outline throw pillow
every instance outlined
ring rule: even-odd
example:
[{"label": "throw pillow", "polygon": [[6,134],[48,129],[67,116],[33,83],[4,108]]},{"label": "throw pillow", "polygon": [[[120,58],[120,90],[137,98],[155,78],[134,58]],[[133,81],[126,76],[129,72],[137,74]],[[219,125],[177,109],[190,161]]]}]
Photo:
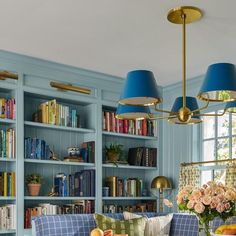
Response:
[{"label": "throw pillow", "polygon": [[[160,216],[148,218],[145,229],[145,236],[168,236],[169,234],[171,222],[173,216],[174,215],[170,214],[165,216]],[[142,217],[142,216],[128,212],[123,212],[124,218],[126,220],[138,218]]]},{"label": "throw pillow", "polygon": [[147,217],[143,217],[127,220],[118,220],[99,214],[94,214],[95,219],[97,226],[98,227],[103,230],[110,229],[112,229],[114,234],[127,234],[130,236],[144,236],[144,232],[147,219]]}]

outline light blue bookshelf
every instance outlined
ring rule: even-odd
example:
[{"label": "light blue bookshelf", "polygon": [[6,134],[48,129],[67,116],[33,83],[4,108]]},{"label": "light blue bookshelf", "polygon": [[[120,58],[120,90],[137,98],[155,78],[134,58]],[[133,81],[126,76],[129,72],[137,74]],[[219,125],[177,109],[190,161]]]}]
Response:
[{"label": "light blue bookshelf", "polygon": [[15,201],[16,199],[16,197],[7,196],[5,197],[0,197],[0,201]]},{"label": "light blue bookshelf", "polygon": [[66,131],[81,133],[93,133],[96,131],[92,129],[78,128],[76,128],[60,126],[47,124],[35,122],[30,121],[26,121],[24,122],[25,126],[29,126],[36,127],[44,129],[50,129]]},{"label": "light blue bookshelf", "polygon": [[0,123],[5,124],[14,124],[17,122],[15,120],[9,119],[4,119],[0,118]]},{"label": "light blue bookshelf", "polygon": [[123,169],[135,170],[139,170],[143,171],[146,170],[150,171],[151,170],[155,170],[159,169],[157,167],[153,167],[139,166],[126,165],[118,164],[119,165],[111,164],[103,164],[102,167],[104,168],[108,168]]},{"label": "light blue bookshelf", "polygon": [[0,230],[0,235],[11,235],[16,233],[16,230]]},{"label": "light blue bookshelf", "polygon": [[116,200],[120,201],[127,200],[131,201],[136,200],[157,200],[157,197],[149,197],[143,196],[141,197],[103,197],[103,200],[110,201],[118,201]]},{"label": "light blue bookshelf", "polygon": [[[16,197],[0,197],[0,205],[8,203],[16,203],[17,213],[17,227],[16,231],[0,232],[0,234],[21,236],[26,235],[31,236],[31,229],[24,229],[24,210],[28,207],[35,206],[40,203],[48,202],[54,204],[69,204],[77,200],[89,199],[95,202],[95,208],[96,212],[102,212],[104,203],[129,202],[129,204],[136,203],[143,201],[156,201],[156,197],[149,195],[144,197],[128,198],[121,198],[103,197],[102,192],[103,182],[105,177],[110,175],[133,177],[137,176],[143,179],[148,190],[152,179],[159,174],[159,165],[156,167],[147,167],[120,165],[117,167],[111,164],[103,164],[104,155],[103,150],[105,145],[111,142],[118,142],[124,145],[125,152],[130,147],[144,146],[153,147],[158,147],[159,143],[159,137],[152,137],[106,132],[102,130],[102,111],[105,106],[115,108],[120,95],[124,80],[121,78],[72,67],[29,57],[7,52],[0,51],[0,61],[1,69],[12,71],[18,74],[19,80],[15,81],[8,79],[4,81],[0,81],[0,95],[5,94],[14,96],[16,100],[16,120],[0,119],[0,127],[15,127],[16,131],[16,148],[17,152],[16,159],[0,159],[0,170],[11,170],[16,172]],[[84,169],[96,169],[96,190],[95,197],[88,197],[84,198],[76,197],[48,197],[53,181],[53,176],[58,172],[73,173]],[[61,103],[70,105],[76,107],[82,118],[81,123],[81,128],[75,128],[51,125],[34,122],[32,120],[32,113],[35,112],[39,104],[43,102],[55,98]],[[44,139],[57,154],[59,161],[45,160],[24,159],[24,137],[30,136],[36,137]],[[95,141],[95,163],[75,163],[62,161],[66,153],[66,147],[76,146],[87,141]],[[36,173],[40,173],[43,177],[43,185],[39,196],[35,197],[29,196],[25,184],[25,176],[30,173]],[[89,95],[68,91],[60,91],[49,86],[51,81],[55,81],[67,84],[67,83],[91,89],[91,94]],[[158,164],[160,154],[158,154]]]},{"label": "light blue bookshelf", "polygon": [[148,140],[156,140],[157,138],[158,137],[147,136],[135,135],[127,134],[119,133],[111,132],[103,131],[102,134],[106,136],[120,137],[129,139],[133,139]]},{"label": "light blue bookshelf", "polygon": [[41,200],[46,201],[70,201],[83,200],[87,199],[85,200],[95,200],[95,197],[58,197],[42,196],[33,197],[31,196],[25,196],[24,200],[43,201]]},{"label": "light blue bookshelf", "polygon": [[62,165],[67,166],[75,166],[88,167],[95,168],[95,164],[93,163],[74,162],[59,161],[45,160],[28,159],[25,159],[24,162],[26,163],[30,163],[44,165],[57,165],[64,166]]},{"label": "light blue bookshelf", "polygon": [[10,158],[0,158],[0,162],[14,162],[12,163],[16,162],[16,159]]}]

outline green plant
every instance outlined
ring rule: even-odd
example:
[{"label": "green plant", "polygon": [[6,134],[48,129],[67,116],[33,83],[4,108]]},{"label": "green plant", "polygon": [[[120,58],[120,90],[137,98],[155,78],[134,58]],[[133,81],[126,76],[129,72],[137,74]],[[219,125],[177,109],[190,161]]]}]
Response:
[{"label": "green plant", "polygon": [[27,175],[26,178],[26,182],[27,186],[29,184],[41,184],[42,177],[41,176],[41,175],[34,173],[33,174]]},{"label": "green plant", "polygon": [[111,143],[109,147],[105,146],[105,151],[107,156],[108,153],[118,154],[120,158],[121,156],[122,158],[123,154],[122,145],[113,143]]}]

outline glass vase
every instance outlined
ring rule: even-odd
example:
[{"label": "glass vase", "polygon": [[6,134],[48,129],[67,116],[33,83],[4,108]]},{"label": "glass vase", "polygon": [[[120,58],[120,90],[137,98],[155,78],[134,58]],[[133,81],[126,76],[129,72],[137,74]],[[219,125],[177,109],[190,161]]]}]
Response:
[{"label": "glass vase", "polygon": [[213,221],[202,221],[200,218],[199,220],[199,235],[202,236],[211,236],[213,231]]}]

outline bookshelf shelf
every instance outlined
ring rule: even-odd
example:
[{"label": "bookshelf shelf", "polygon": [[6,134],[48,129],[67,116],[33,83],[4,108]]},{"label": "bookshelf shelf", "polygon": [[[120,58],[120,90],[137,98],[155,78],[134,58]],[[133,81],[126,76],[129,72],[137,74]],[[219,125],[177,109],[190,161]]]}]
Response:
[{"label": "bookshelf shelf", "polygon": [[142,170],[157,170],[157,167],[153,167],[139,166],[125,165],[121,165],[117,164],[119,165],[117,166],[113,164],[103,164],[102,167],[105,168],[113,168],[117,169],[115,168],[122,169],[127,169]]},{"label": "bookshelf shelf", "polygon": [[157,200],[157,197],[104,197],[101,199],[106,200],[113,200],[111,201],[118,200]]},{"label": "bookshelf shelf", "polygon": [[134,139],[149,140],[157,140],[157,137],[153,136],[148,136],[134,135],[121,133],[111,132],[103,131],[102,134],[108,136],[119,137],[130,138]]},{"label": "bookshelf shelf", "polygon": [[44,164],[48,165],[47,164],[54,165],[58,165],[75,166],[79,166],[95,168],[95,164],[94,163],[90,163],[76,162],[72,162],[60,161],[44,160],[27,159],[24,159],[24,162],[27,163],[32,163],[46,165]]},{"label": "bookshelf shelf", "polygon": [[91,129],[79,128],[68,127],[53,125],[41,123],[29,121],[25,121],[24,124],[27,126],[37,127],[40,128],[51,129],[67,131],[83,133],[95,133],[95,130]]},{"label": "bookshelf shelf", "polygon": [[9,201],[16,200],[16,197],[6,196],[7,197],[0,196],[0,201]]},{"label": "bookshelf shelf", "polygon": [[17,122],[15,120],[11,119],[4,119],[0,118],[0,123],[5,124],[14,124]]},{"label": "bookshelf shelf", "polygon": [[0,158],[0,162],[16,162],[16,159],[10,158]]},{"label": "bookshelf shelf", "polygon": [[56,200],[60,201],[73,200],[95,200],[95,197],[57,197],[41,196],[36,196],[38,197],[30,196],[25,196],[24,199],[27,200]]},{"label": "bookshelf shelf", "polygon": [[16,233],[16,230],[0,230],[0,235],[2,235],[5,234],[3,235],[7,234],[11,234]]},{"label": "bookshelf shelf", "polygon": [[32,234],[32,229],[24,229],[24,236],[31,236]]}]

